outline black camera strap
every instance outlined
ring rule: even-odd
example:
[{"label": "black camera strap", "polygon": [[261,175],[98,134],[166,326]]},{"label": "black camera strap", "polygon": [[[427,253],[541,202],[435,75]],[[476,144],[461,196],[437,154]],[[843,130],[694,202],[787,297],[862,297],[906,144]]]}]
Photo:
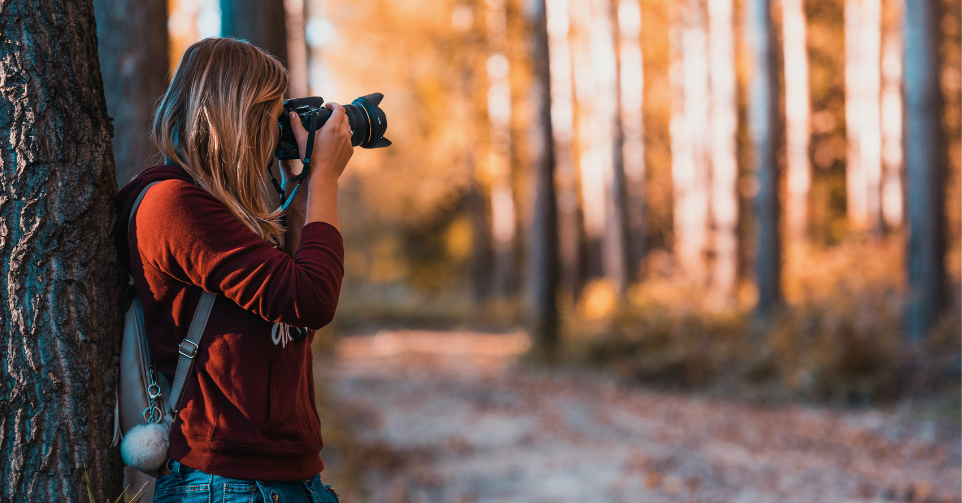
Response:
[{"label": "black camera strap", "polygon": [[289,182],[297,182],[289,195],[285,200],[285,192],[274,176],[271,168],[274,161],[273,156],[267,169],[271,176],[272,183],[280,195],[281,203],[280,210],[285,211],[291,203],[296,195],[302,183],[309,175],[311,167],[311,158],[315,141],[315,136],[317,129],[318,114],[313,111],[309,114],[308,134],[305,157],[302,161],[303,167],[300,173],[289,180]]}]

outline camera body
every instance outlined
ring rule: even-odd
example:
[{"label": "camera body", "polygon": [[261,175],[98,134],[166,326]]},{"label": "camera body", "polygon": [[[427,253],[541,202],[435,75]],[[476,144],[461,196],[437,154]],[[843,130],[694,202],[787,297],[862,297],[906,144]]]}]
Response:
[{"label": "camera body", "polygon": [[[352,131],[352,145],[368,149],[388,147],[392,143],[384,137],[387,126],[386,116],[378,106],[384,96],[379,92],[355,99],[350,105],[343,105]],[[321,128],[332,115],[332,111],[324,107],[324,99],[320,97],[308,97],[285,100],[283,104],[284,112],[278,120],[278,125],[281,131],[279,143],[274,155],[280,160],[299,159],[299,151],[289,117],[290,112],[297,112],[302,124],[309,134]]]}]

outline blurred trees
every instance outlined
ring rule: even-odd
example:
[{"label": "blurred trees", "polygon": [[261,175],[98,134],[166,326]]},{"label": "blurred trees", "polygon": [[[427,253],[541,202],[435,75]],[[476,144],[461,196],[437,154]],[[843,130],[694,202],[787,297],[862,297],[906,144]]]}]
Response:
[{"label": "blurred trees", "polygon": [[[650,278],[685,278],[715,300],[713,308],[740,308],[757,303],[763,313],[785,296],[793,307],[799,300],[798,270],[820,266],[805,261],[833,249],[843,250],[862,237],[900,239],[902,209],[900,3],[896,0],[783,0],[775,10],[753,1],[651,0],[546,0],[547,69],[557,205],[557,243],[561,317],[611,314],[618,304],[634,302]],[[348,181],[353,220],[344,229],[366,245],[350,250],[348,281],[355,276],[361,303],[420,298],[447,299],[437,308],[452,316],[472,316],[457,291],[479,302],[481,319],[510,319],[515,295],[503,279],[545,270],[529,253],[523,261],[517,251],[538,240],[536,207],[541,159],[535,138],[543,133],[542,79],[530,4],[517,0],[446,0],[428,7],[417,1],[398,6],[380,1],[353,3],[334,0],[312,5],[310,26],[325,27],[313,48],[312,68],[325,68],[323,86],[361,94],[374,84],[387,90],[391,130],[402,138],[394,149],[356,155]],[[784,295],[780,284],[788,281],[793,289]]]},{"label": "blurred trees", "polygon": [[0,381],[0,453],[5,461],[0,468],[0,499],[7,501],[81,501],[86,495],[84,471],[91,476],[90,496],[101,502],[120,493],[121,459],[110,446],[113,433],[113,410],[125,287],[111,236],[115,214],[113,200],[116,188],[110,125],[99,64],[93,1],[36,0],[0,2],[0,131],[7,140],[0,142],[0,258],[4,309],[0,310],[0,355],[5,363]]},{"label": "blurred trees", "polygon": [[154,101],[166,91],[168,70],[167,0],[121,1],[95,0],[98,46],[108,111],[113,121],[114,139],[113,143],[118,185],[122,186],[143,169],[153,164],[156,154],[148,145]]}]

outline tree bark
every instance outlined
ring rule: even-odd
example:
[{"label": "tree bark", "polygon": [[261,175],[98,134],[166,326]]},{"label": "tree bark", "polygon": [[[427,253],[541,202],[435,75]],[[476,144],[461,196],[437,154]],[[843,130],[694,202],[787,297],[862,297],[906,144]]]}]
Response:
[{"label": "tree bark", "polygon": [[0,470],[0,498],[4,501],[80,501],[85,498],[84,466],[91,477],[93,493],[99,502],[120,493],[121,462],[117,450],[110,447],[113,430],[113,410],[122,319],[123,283],[110,231],[115,218],[113,203],[116,185],[110,138],[111,132],[99,66],[93,1],[9,0],[0,4],[0,130],[10,141],[0,142],[0,282],[5,308],[0,311],[3,369],[0,381],[0,455],[4,461]]},{"label": "tree bark", "polygon": [[165,0],[95,0],[100,62],[108,111],[113,120],[114,132],[113,145],[118,184],[122,186],[143,169],[153,164],[152,158],[156,152],[148,147],[153,101],[165,92],[168,67],[167,9]]},{"label": "tree bark", "polygon": [[907,263],[908,268],[909,298],[906,314],[907,337],[914,342],[923,339],[937,321],[946,301],[944,261],[945,246],[944,229],[944,192],[945,164],[941,123],[942,98],[939,80],[938,35],[939,31],[938,2],[934,0],[921,0],[912,4],[905,10],[903,71],[905,118],[905,164],[907,188],[907,213],[909,228]]},{"label": "tree bark", "polygon": [[531,333],[542,356],[550,360],[556,355],[558,344],[558,318],[555,298],[558,282],[557,206],[555,192],[554,169],[554,155],[551,111],[551,76],[549,66],[549,43],[545,0],[537,0],[535,4],[533,35],[533,47],[534,79],[532,91],[534,102],[533,167],[535,195],[533,216],[528,259],[531,320]]},{"label": "tree bark", "polygon": [[766,318],[781,301],[781,246],[779,232],[779,175],[776,154],[778,133],[778,80],[774,63],[770,4],[768,0],[748,0],[746,4],[745,29],[750,52],[752,68],[750,76],[748,121],[752,147],[752,164],[757,174],[758,188],[756,203],[758,222],[756,269],[759,296],[756,311],[758,316]]},{"label": "tree bark", "polygon": [[244,39],[276,57],[287,67],[288,63],[287,40],[287,32],[285,26],[285,9],[284,0],[221,0],[222,26],[222,36]]}]

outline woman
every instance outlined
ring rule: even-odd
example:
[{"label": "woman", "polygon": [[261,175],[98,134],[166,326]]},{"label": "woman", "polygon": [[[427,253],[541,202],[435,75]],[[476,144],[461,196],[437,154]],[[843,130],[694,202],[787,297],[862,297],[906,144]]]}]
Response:
[{"label": "woman", "polygon": [[[349,126],[342,107],[331,103],[332,116],[316,135],[311,174],[285,215],[270,208],[265,172],[280,136],[277,122],[289,76],[279,61],[248,43],[231,39],[207,39],[190,46],[156,112],[151,136],[166,164],[149,168],[124,187],[118,196],[117,246],[143,306],[150,352],[155,367],[170,381],[176,369],[178,350],[203,290],[217,295],[185,393],[183,404],[172,427],[166,468],[156,482],[155,502],[208,501],[286,501],[334,502],[335,494],[320,482],[322,439],[314,398],[311,347],[312,333],[330,322],[336,309],[343,272],[343,246],[338,226],[337,201],[338,178],[352,155]],[[148,190],[128,230],[125,225],[136,197],[149,184],[160,181]],[[291,116],[303,159],[307,135],[296,114]],[[297,340],[295,326],[309,329],[307,339]],[[287,163],[281,169],[284,180],[293,176]]]}]

